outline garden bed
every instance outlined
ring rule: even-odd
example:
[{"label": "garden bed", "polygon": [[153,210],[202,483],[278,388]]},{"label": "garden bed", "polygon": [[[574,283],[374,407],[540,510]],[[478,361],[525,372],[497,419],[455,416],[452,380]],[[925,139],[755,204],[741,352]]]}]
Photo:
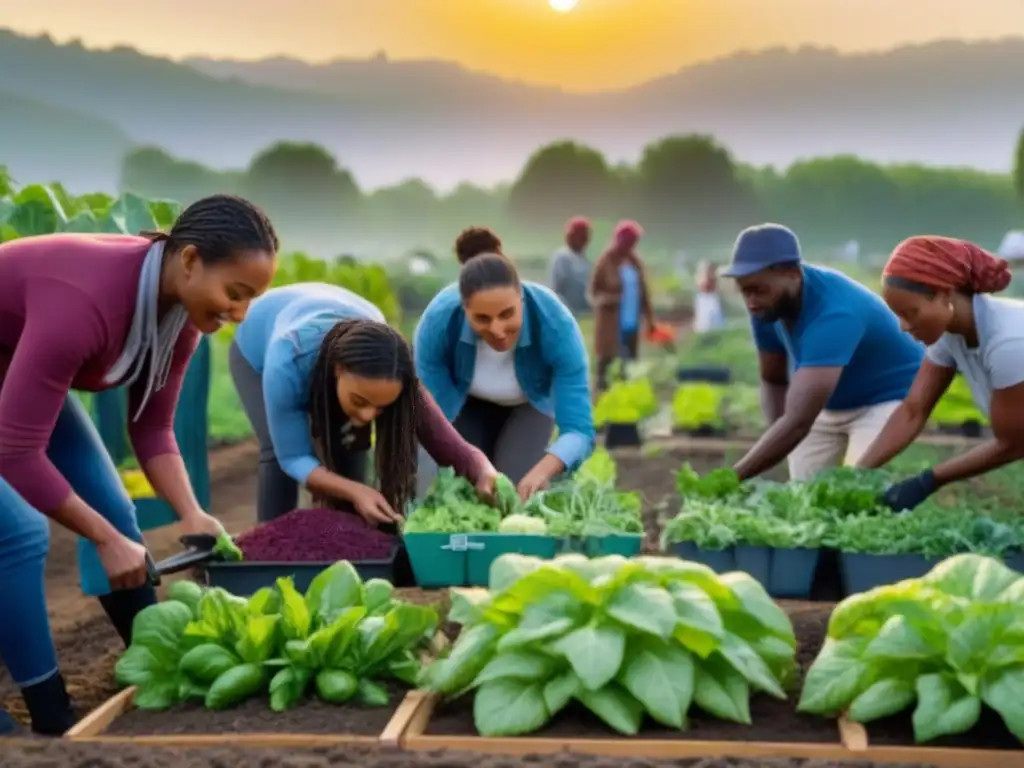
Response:
[{"label": "garden bed", "polygon": [[[435,749],[447,746],[484,751],[506,751],[510,741],[516,753],[567,750],[656,757],[672,755],[784,755],[794,757],[832,757],[841,746],[837,721],[795,713],[803,676],[823,645],[832,606],[794,602],[783,605],[793,622],[798,641],[797,658],[800,678],[788,693],[789,701],[781,701],[762,694],[751,698],[750,711],[753,724],[748,726],[716,719],[692,708],[689,730],[682,732],[647,721],[637,737],[625,737],[615,733],[582,707],[569,707],[546,726],[530,736],[513,739],[487,739],[477,736],[473,721],[473,700],[470,695],[444,703],[424,694],[424,701],[407,735],[407,747],[411,749]],[[613,753],[605,751],[608,744],[619,745]]]},{"label": "garden bed", "polygon": [[231,709],[214,711],[197,704],[187,704],[164,711],[141,710],[134,707],[134,688],[125,689],[87,716],[67,734],[67,738],[78,741],[129,741],[157,746],[200,746],[221,743],[226,738],[247,746],[326,746],[336,744],[374,744],[379,742],[397,745],[418,703],[405,687],[391,681],[383,685],[391,697],[386,707],[363,707],[355,704],[337,705],[308,698],[285,712],[272,712],[266,698],[251,699]]}]

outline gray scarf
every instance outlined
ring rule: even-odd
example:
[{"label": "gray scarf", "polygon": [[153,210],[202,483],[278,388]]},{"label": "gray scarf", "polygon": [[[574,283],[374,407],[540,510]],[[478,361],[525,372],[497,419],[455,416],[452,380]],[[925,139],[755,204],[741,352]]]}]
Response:
[{"label": "gray scarf", "polygon": [[175,304],[158,323],[159,292],[165,241],[156,241],[150,248],[145,258],[138,285],[135,309],[124,349],[105,377],[104,384],[130,387],[137,381],[148,364],[146,387],[133,421],[138,420],[151,395],[165,386],[170,373],[171,362],[176,341],[188,321],[187,311],[179,304]]}]

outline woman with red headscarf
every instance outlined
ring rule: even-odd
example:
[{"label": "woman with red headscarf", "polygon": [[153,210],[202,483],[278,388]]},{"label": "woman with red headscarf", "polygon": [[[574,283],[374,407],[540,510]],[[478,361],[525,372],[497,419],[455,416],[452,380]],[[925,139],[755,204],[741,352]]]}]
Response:
[{"label": "woman with red headscarf", "polygon": [[958,372],[965,376],[977,407],[990,418],[993,438],[912,478],[892,485],[883,496],[885,504],[897,511],[914,508],[942,486],[986,472],[1024,457],[1024,302],[989,296],[1006,288],[1012,277],[1006,261],[967,241],[943,237],[921,236],[906,240],[895,249],[883,272],[883,299],[900,319],[903,330],[928,346],[927,354],[908,394],[859,463],[863,467],[880,467],[900,453],[920,434],[933,409]]},{"label": "woman with red headscarf", "polygon": [[656,326],[644,266],[635,249],[643,234],[642,228],[634,221],[624,221],[619,223],[614,232],[611,245],[599,258],[594,267],[588,291],[595,318],[595,355],[597,359],[597,389],[606,389],[608,368],[615,359],[636,360],[641,320],[645,320],[651,332]]}]

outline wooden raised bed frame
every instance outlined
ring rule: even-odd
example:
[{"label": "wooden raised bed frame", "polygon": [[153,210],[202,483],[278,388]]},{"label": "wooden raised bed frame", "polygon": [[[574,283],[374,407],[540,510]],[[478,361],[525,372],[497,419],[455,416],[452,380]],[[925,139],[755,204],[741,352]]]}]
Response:
[{"label": "wooden raised bed frame", "polygon": [[1015,751],[958,749],[926,747],[869,747],[866,730],[859,725],[840,718],[837,725],[837,744],[745,742],[648,739],[631,737],[588,739],[529,737],[500,737],[427,735],[426,730],[439,697],[424,691],[412,691],[403,703],[413,709],[400,742],[402,748],[412,751],[454,750],[511,755],[573,753],[615,758],[675,758],[694,757],[719,758],[797,758],[833,761],[865,761],[902,765],[933,765],[942,768],[1002,768],[1016,764]]},{"label": "wooden raised bed frame", "polygon": [[1024,764],[1024,753],[1013,750],[993,750],[920,746],[903,747],[897,746],[870,746],[867,730],[863,725],[849,721],[844,716],[839,722],[840,730],[843,734],[843,743],[848,750],[847,759],[863,760],[874,763],[932,765],[942,768],[1003,768]]},{"label": "wooden raised bed frame", "polygon": [[[232,733],[206,734],[168,734],[112,736],[104,734],[113,722],[134,707],[135,686],[121,691],[91,712],[63,736],[69,740],[81,742],[125,744],[171,747],[199,747],[226,746],[276,748],[312,748],[342,745],[375,745],[398,747],[410,722],[422,704],[422,693],[415,690],[408,692],[379,736],[348,734]],[[439,630],[422,656],[426,658],[440,654],[449,644],[448,638]]]},{"label": "wooden raised bed frame", "polygon": [[132,744],[150,746],[177,747],[200,747],[223,746],[276,748],[310,748],[343,745],[371,745],[398,746],[413,714],[417,711],[420,701],[416,691],[409,692],[399,704],[391,719],[379,736],[336,734],[225,733],[213,734],[174,734],[109,736],[103,734],[115,720],[133,708],[135,688],[129,687],[108,700],[84,718],[65,734],[65,738],[79,742]]}]

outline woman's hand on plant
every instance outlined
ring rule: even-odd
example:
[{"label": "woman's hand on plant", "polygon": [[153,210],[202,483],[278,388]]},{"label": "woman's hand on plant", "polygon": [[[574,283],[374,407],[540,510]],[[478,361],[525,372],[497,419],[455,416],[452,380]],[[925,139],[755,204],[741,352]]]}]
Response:
[{"label": "woman's hand on plant", "polygon": [[148,577],[146,557],[147,553],[146,547],[121,534],[117,534],[96,544],[98,554],[112,590],[116,591],[140,587],[146,583]]},{"label": "woman's hand on plant", "polygon": [[365,485],[359,484],[349,494],[349,499],[360,516],[369,524],[373,526],[381,524],[400,523],[402,519],[401,515],[396,513],[381,493],[375,489]]},{"label": "woman's hand on plant", "polygon": [[493,502],[495,498],[497,489],[496,486],[498,475],[497,470],[488,462],[480,474],[474,487],[481,498],[489,502]]},{"label": "woman's hand on plant", "polygon": [[211,515],[200,509],[181,519],[182,533],[186,535],[196,535],[207,534],[216,537],[220,537],[225,531],[221,522]]},{"label": "woman's hand on plant", "polygon": [[525,502],[535,493],[547,487],[551,479],[551,475],[547,469],[542,464],[538,464],[531,469],[520,481],[517,486],[517,490],[522,501]]}]

